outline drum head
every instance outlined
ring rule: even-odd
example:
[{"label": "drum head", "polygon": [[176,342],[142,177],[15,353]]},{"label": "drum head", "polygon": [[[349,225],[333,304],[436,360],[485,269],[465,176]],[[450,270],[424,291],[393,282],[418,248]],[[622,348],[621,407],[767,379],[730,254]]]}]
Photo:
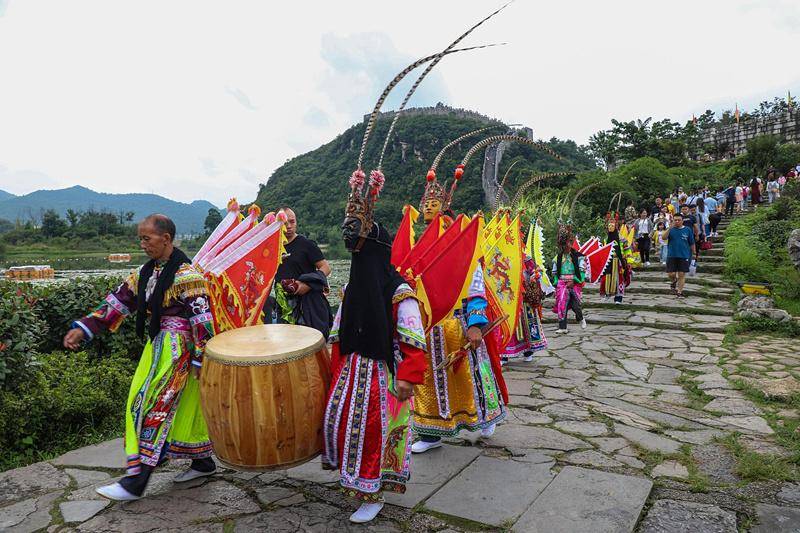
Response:
[{"label": "drum head", "polygon": [[322,334],[315,329],[303,326],[284,324],[271,324],[246,327],[224,332],[212,338],[206,345],[205,357],[227,365],[238,365],[245,366],[278,364],[310,355],[322,349],[325,344]]}]

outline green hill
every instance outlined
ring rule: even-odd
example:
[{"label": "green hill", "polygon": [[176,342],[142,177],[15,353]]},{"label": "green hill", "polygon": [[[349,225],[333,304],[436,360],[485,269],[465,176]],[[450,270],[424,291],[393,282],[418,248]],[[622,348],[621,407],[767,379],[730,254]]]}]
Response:
[{"label": "green hill", "polygon": [[4,190],[0,190],[0,202],[7,199],[15,197],[16,196]]},{"label": "green hill", "polygon": [[81,186],[76,186],[58,190],[41,190],[20,196],[13,196],[4,200],[0,198],[0,218],[12,221],[17,220],[25,221],[33,219],[38,222],[43,211],[53,209],[64,218],[68,209],[79,211],[95,210],[116,213],[133,211],[135,221],[153,213],[163,213],[174,220],[180,234],[195,234],[203,232],[204,222],[209,210],[216,207],[208,201],[195,201],[189,204],[175,201],[153,194],[115,194],[99,193]]},{"label": "green hill", "polygon": [[[333,242],[339,238],[339,231],[348,192],[347,181],[356,165],[365,123],[361,123],[351,127],[330,142],[313,151],[293,158],[277,169],[261,187],[256,201],[263,210],[269,211],[288,204],[297,212],[301,231],[322,242]],[[482,119],[476,114],[455,110],[449,113],[415,114],[415,110],[410,110],[399,119],[382,166],[387,181],[377,208],[377,217],[394,231],[400,221],[403,203],[418,204],[424,189],[426,171],[442,147],[462,134],[488,125],[489,119]],[[510,194],[535,171],[573,170],[580,171],[596,168],[595,161],[572,141],[562,141],[554,138],[546,143],[564,158],[560,161],[541,153],[526,145],[513,144],[505,151],[499,173],[501,178],[513,161],[520,160],[509,176],[507,189]],[[473,156],[455,195],[452,207],[458,212],[473,212],[485,208],[481,178],[484,155],[482,151]],[[448,151],[437,170],[438,178],[451,180],[453,171],[468,149],[482,137],[470,138]],[[365,173],[375,166],[391,120],[390,116],[384,116],[378,121],[365,157]],[[510,132],[510,128],[499,127],[484,135]],[[549,182],[550,186],[560,187],[567,183],[566,179]]]}]

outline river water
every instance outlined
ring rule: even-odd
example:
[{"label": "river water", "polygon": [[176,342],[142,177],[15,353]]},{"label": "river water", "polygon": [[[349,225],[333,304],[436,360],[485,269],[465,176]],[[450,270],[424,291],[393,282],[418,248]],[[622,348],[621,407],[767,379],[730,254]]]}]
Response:
[{"label": "river water", "polygon": [[[55,269],[55,279],[25,281],[32,283],[65,283],[76,278],[85,277],[114,276],[123,277],[131,270],[137,267],[146,260],[145,255],[133,256],[130,263],[110,263],[103,257],[74,257],[44,258],[33,260],[25,260],[25,264],[47,264]],[[329,281],[331,292],[329,298],[332,305],[339,305],[341,289],[347,281],[349,274],[349,260],[330,260],[332,271]],[[3,269],[9,266],[24,264],[21,261],[5,261],[0,266],[0,280],[5,276]]]}]

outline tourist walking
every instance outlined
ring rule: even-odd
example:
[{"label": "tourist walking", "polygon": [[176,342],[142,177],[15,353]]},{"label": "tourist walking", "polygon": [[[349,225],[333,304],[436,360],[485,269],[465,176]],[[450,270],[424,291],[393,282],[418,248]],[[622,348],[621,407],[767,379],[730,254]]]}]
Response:
[{"label": "tourist walking", "polygon": [[644,266],[650,266],[651,234],[653,230],[653,222],[648,218],[647,210],[642,209],[639,217],[634,224],[636,238],[641,261]]},{"label": "tourist walking", "polygon": [[121,501],[141,499],[154,469],[168,458],[192,459],[190,468],[176,476],[174,481],[183,482],[213,474],[216,470],[205,420],[200,408],[199,375],[206,343],[214,334],[214,327],[205,280],[200,272],[193,267],[190,258],[173,244],[176,228],[172,220],[163,215],[150,215],[137,226],[141,249],[151,259],[136,270],[89,315],[74,322],[63,340],[64,347],[74,350],[103,331],[116,331],[123,319],[133,314],[136,322],[136,334],[147,341],[131,383],[125,414],[125,433],[124,446],[127,459],[127,475],[117,482],[97,488],[96,492],[107,499]]},{"label": "tourist walking", "polygon": [[773,171],[769,173],[767,182],[766,187],[768,195],[768,201],[771,206],[776,199],[780,198],[780,185],[777,179],[777,173]]},{"label": "tourist walking", "polygon": [[725,212],[726,216],[732,217],[734,213],[734,209],[737,203],[737,185],[727,187],[723,192],[725,196]]},{"label": "tourist walking", "polygon": [[667,249],[666,242],[664,239],[664,232],[668,226],[666,222],[660,219],[657,223],[656,228],[653,234],[653,240],[658,258],[662,264],[666,264],[667,254]]},{"label": "tourist walking", "polygon": [[673,225],[663,233],[663,238],[667,243],[667,253],[666,270],[670,279],[672,289],[678,298],[683,298],[683,293],[686,273],[689,272],[691,259],[695,252],[695,239],[694,232],[691,228],[684,226],[684,217],[680,214],[676,214],[673,220]]},{"label": "tourist walking", "polygon": [[753,177],[750,183],[750,187],[749,196],[751,199],[751,203],[754,207],[761,203],[761,179],[757,177]]},{"label": "tourist walking", "polygon": [[735,189],[735,193],[736,209],[737,213],[743,212],[745,208],[745,188],[742,182],[738,182]]}]

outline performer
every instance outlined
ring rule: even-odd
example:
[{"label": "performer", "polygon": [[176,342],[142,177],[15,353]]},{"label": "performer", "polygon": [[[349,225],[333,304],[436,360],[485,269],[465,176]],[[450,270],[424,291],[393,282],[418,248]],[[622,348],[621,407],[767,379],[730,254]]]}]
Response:
[{"label": "performer", "polygon": [[199,477],[212,475],[216,469],[204,418],[200,408],[198,379],[206,343],[215,333],[205,281],[200,273],[191,266],[191,260],[172,243],[176,232],[175,224],[165,215],[150,215],[139,224],[138,233],[141,247],[150,260],[131,274],[93,313],[73,323],[63,342],[66,348],[76,350],[85,341],[105,330],[116,331],[124,318],[135,312],[137,334],[142,337],[147,333],[147,342],[131,384],[125,414],[125,449],[127,457],[127,475],[118,482],[95,489],[101,496],[119,501],[137,500],[143,495],[153,469],[167,458],[192,458],[190,470],[177,475],[175,482],[184,482]]},{"label": "performer", "polygon": [[[481,430],[481,436],[488,437],[494,434],[496,424],[506,416],[506,410],[492,366],[492,358],[488,349],[495,349],[493,343],[484,342],[481,327],[488,323],[486,309],[488,305],[482,267],[479,263],[470,274],[471,282],[467,298],[462,307],[451,316],[432,328],[426,340],[430,357],[424,376],[424,383],[415,388],[414,430],[420,439],[411,446],[414,453],[422,453],[441,446],[441,437],[454,436],[464,429],[471,431]],[[442,367],[449,354],[459,351],[468,341],[470,345],[469,353],[459,362],[446,368]],[[495,362],[500,355],[494,350]]]},{"label": "performer", "polygon": [[534,353],[545,349],[548,344],[541,324],[542,312],[542,301],[544,294],[541,284],[541,271],[532,258],[526,256],[523,274],[524,300],[521,312],[512,339],[500,355],[504,363],[511,359],[523,356],[525,362],[533,361]]},{"label": "performer", "polygon": [[587,329],[587,324],[583,315],[581,303],[585,272],[584,257],[571,246],[575,240],[571,226],[564,224],[559,224],[556,245],[559,252],[553,261],[552,275],[556,283],[556,299],[553,311],[558,315],[559,321],[558,334],[568,334],[567,323],[567,314],[571,308],[575,314],[576,321],[580,323],[581,329]]},{"label": "performer", "polygon": [[614,294],[614,304],[621,304],[624,296],[625,288],[630,282],[630,269],[624,252],[625,242],[620,236],[619,231],[619,217],[617,213],[607,213],[606,220],[607,235],[604,244],[614,242],[614,249],[612,258],[605,270],[600,282],[600,294],[605,299]]},{"label": "performer", "polygon": [[383,508],[382,490],[403,492],[410,475],[410,441],[409,434],[413,385],[422,383],[425,370],[425,337],[418,302],[411,288],[390,264],[391,239],[385,228],[371,218],[372,185],[366,199],[360,196],[361,184],[353,188],[343,229],[344,243],[352,253],[350,277],[331,332],[333,376],[325,414],[323,467],[338,470],[343,490],[363,503],[349,519],[354,523],[370,522]]}]

